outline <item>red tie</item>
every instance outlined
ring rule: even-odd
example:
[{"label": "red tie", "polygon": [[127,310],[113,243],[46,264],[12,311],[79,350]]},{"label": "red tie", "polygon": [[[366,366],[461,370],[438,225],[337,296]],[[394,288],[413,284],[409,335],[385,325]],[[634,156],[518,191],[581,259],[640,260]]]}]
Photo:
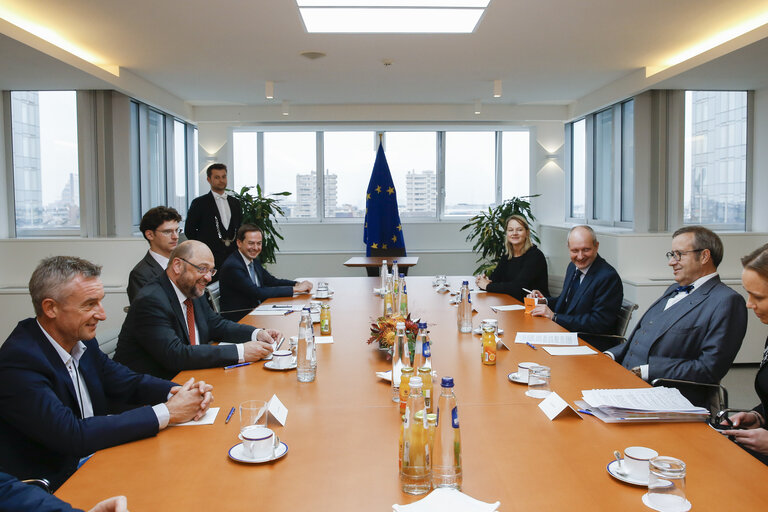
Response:
[{"label": "red tie", "polygon": [[188,298],[183,302],[186,307],[186,317],[190,341],[190,345],[197,345],[197,341],[195,337],[195,327],[194,310],[193,303],[191,299]]}]

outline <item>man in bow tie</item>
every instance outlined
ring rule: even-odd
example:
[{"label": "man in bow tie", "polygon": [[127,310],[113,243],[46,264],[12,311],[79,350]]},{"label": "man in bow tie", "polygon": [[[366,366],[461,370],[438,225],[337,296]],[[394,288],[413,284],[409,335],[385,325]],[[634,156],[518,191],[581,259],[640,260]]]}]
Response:
[{"label": "man in bow tie", "polygon": [[723,243],[714,232],[701,226],[687,226],[677,230],[673,235],[671,249],[666,256],[677,284],[673,285],[645,312],[626,343],[610,349],[606,353],[649,383],[657,378],[681,379],[703,383],[719,383],[728,371],[741,345],[746,330],[747,312],[744,299],[720,280],[716,270],[723,258]]},{"label": "man in bow tie", "polygon": [[[235,235],[242,222],[242,209],[239,201],[226,193],[227,185],[227,167],[221,163],[214,163],[207,168],[206,175],[212,191],[194,199],[190,205],[185,223],[184,232],[188,239],[201,241],[208,246],[213,254],[216,268],[220,268],[228,256],[233,253],[236,247],[235,242]],[[218,276],[213,276],[211,280],[216,281]]]}]

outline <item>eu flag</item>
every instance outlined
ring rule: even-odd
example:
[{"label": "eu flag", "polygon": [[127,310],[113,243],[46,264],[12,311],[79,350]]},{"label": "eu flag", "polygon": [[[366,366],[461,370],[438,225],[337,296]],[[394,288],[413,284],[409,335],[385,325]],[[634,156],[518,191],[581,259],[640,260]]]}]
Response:
[{"label": "eu flag", "polygon": [[384,251],[399,249],[405,256],[405,247],[399,214],[396,191],[386,159],[382,145],[380,143],[367,191],[366,200],[366,212],[364,228],[364,242],[366,246],[366,256],[371,256],[372,250],[380,254]]}]

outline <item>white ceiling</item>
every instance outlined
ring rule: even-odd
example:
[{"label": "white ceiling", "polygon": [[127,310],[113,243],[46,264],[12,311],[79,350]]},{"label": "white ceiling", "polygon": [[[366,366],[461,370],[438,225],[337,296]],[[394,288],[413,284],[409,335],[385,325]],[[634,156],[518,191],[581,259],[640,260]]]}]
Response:
[{"label": "white ceiling", "polygon": [[[228,0],[220,3],[203,0],[98,0],[0,0],[0,7],[54,30],[70,41],[192,105],[266,105],[286,100],[296,105],[371,104],[468,104],[479,98],[485,103],[567,105],[647,66],[658,66],[674,55],[720,31],[768,11],[768,0],[628,0],[493,0],[474,35],[346,35],[306,34],[294,0]],[[109,82],[65,64],[12,38],[0,35],[0,89],[113,88]],[[759,88],[768,86],[768,67],[765,62],[768,43],[761,41],[663,82],[663,86],[713,88]],[[264,81],[275,81],[276,100],[264,99]],[[503,98],[492,99],[492,80],[503,79]],[[312,61],[298,55],[303,51],[323,51],[328,57]],[[391,58],[393,65],[385,67],[382,60]]]}]

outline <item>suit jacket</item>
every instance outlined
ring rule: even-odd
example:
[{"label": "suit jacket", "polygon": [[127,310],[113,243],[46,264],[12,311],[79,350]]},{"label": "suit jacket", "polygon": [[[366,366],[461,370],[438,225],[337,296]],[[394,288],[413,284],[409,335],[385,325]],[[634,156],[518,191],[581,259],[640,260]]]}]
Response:
[{"label": "suit jacket", "polygon": [[[242,210],[239,201],[231,195],[227,198],[231,213],[230,223],[227,229],[222,226],[219,212],[213,194],[210,192],[194,199],[190,205],[185,223],[184,232],[188,239],[198,240],[206,244],[212,251],[217,269],[221,268],[226,258],[236,249],[235,236],[242,222]],[[217,228],[217,222],[221,233],[221,237],[232,241],[228,248],[220,237]]]},{"label": "suit jacket", "polygon": [[151,255],[148,251],[142,260],[139,261],[131,271],[129,275],[129,281],[127,291],[129,302],[132,303],[135,297],[143,286],[154,280],[162,274],[165,270]]},{"label": "suit jacket", "polygon": [[550,309],[556,313],[556,322],[563,327],[570,331],[600,334],[614,334],[616,324],[623,298],[623,288],[621,279],[615,269],[604,259],[598,255],[569,302],[565,300],[569,287],[573,281],[574,275],[578,270],[572,262],[568,265],[564,281],[565,285],[560,296],[547,299]]},{"label": "suit jacket", "polygon": [[295,281],[276,278],[265,269],[258,260],[254,260],[254,270],[260,285],[255,284],[251,279],[248,269],[239,251],[236,251],[226,259],[219,272],[220,294],[220,303],[223,317],[236,321],[243,317],[249,310],[257,306],[266,299],[276,297],[291,297],[293,293],[293,287],[296,283]]},{"label": "suit jacket", "polygon": [[212,310],[204,296],[193,300],[195,323],[198,329],[198,344],[191,347],[184,314],[168,275],[164,273],[155,281],[147,285],[141,290],[132,304],[119,335],[114,360],[124,364],[135,371],[165,378],[169,378],[184,370],[226,366],[238,362],[237,348],[232,345],[209,346],[210,341],[244,342],[249,341],[255,328],[247,325],[241,325],[223,318]]},{"label": "suit jacket", "polygon": [[704,383],[719,383],[729,369],[740,347],[746,331],[747,313],[744,299],[715,276],[665,312],[660,312],[678,284],[671,285],[642,317],[627,342],[609,350],[618,362],[623,363],[633,343],[651,343],[648,359],[644,364],[649,364],[649,381],[659,378],[681,379]]},{"label": "suit jacket", "polygon": [[79,509],[75,509],[58,498],[48,493],[39,487],[21,482],[17,479],[6,473],[0,472],[0,510],[5,511],[24,511],[47,512],[84,512]]},{"label": "suit jacket", "polygon": [[111,360],[100,350],[96,339],[83,341],[87,348],[80,359],[79,368],[93,404],[94,417],[82,419],[73,383],[61,358],[45,336],[34,317],[20,322],[0,349],[0,465],[18,478],[47,478],[56,489],[76,470],[79,459],[104,448],[155,435],[159,427],[156,415],[149,405],[113,415],[106,415],[118,404],[146,405],[166,402],[173,383],[150,376],[138,374]]}]

